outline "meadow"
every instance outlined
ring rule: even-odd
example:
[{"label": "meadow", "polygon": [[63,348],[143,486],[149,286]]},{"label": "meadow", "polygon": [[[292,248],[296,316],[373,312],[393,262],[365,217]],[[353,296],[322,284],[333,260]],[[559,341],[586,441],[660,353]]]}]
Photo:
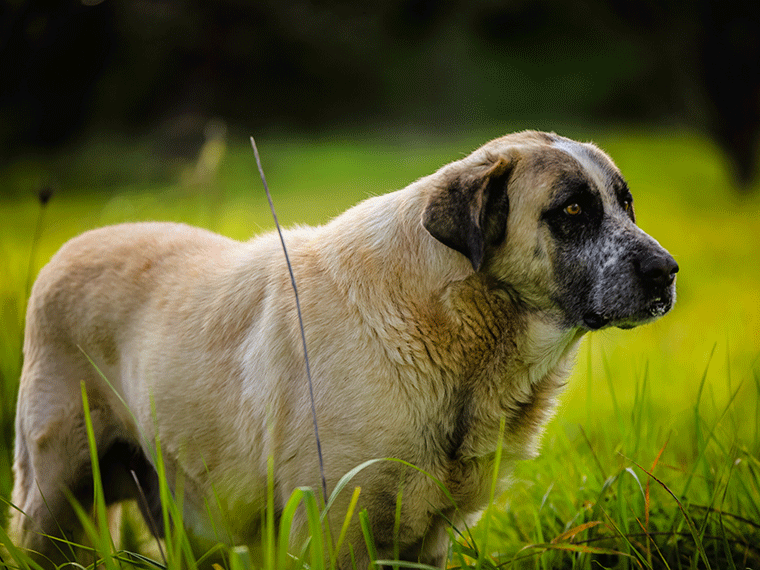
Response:
[{"label": "meadow", "polygon": [[[564,569],[628,568],[675,569],[760,569],[760,188],[752,195],[739,195],[733,188],[726,163],[713,145],[694,133],[630,130],[564,134],[582,139],[592,138],[615,159],[633,191],[638,224],[673,254],[680,266],[677,304],[671,313],[656,323],[630,331],[609,330],[586,336],[559,412],[546,431],[540,458],[520,463],[509,491],[495,499],[476,528],[452,530],[458,540],[452,549],[450,567]],[[188,222],[241,240],[274,227],[246,137],[231,137],[217,171],[200,172],[190,163],[168,172],[137,143],[117,142],[107,137],[56,157],[37,157],[13,162],[0,171],[0,371],[0,502],[10,497],[14,406],[21,359],[23,316],[30,276],[68,239],[87,229],[117,222],[156,219]],[[376,140],[342,135],[309,139],[277,136],[257,140],[281,224],[320,224],[365,197],[400,188],[501,133],[490,132],[438,139],[421,135]],[[121,555],[104,563],[106,567],[178,568],[197,564],[182,548],[181,530],[166,544],[166,557]],[[222,565],[249,567],[245,554],[225,550]],[[131,552],[140,548],[139,531],[126,529],[125,550]],[[55,191],[48,205],[41,206],[36,192],[51,182]],[[25,565],[5,552],[2,560],[11,568]],[[281,567],[272,554],[265,567]],[[315,556],[309,567],[322,567]],[[101,540],[104,528],[92,529]]]}]

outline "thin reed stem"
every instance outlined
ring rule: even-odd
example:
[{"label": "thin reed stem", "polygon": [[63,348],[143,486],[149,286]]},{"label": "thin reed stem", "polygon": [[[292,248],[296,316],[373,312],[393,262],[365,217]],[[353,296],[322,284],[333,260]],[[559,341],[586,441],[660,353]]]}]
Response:
[{"label": "thin reed stem", "polygon": [[328,497],[326,481],[318,427],[311,374],[302,315],[297,287],[293,271],[280,225],[275,210],[269,189],[266,181],[257,147],[254,138],[250,137],[251,142],[260,176],[262,181],[269,204],[282,246],[290,276],[292,286],[294,294],[300,330],[304,354],[304,358],[308,382],[312,416],[316,442],[319,463],[324,505],[328,503]]}]

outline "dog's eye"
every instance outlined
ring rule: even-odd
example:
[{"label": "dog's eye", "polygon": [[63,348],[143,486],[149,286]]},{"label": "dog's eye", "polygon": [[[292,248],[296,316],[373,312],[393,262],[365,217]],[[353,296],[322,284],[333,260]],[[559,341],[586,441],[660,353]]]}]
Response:
[{"label": "dog's eye", "polygon": [[625,200],[622,205],[624,210],[627,212],[629,212],[631,208],[631,201],[629,200]]},{"label": "dog's eye", "polygon": [[582,210],[581,206],[577,203],[573,203],[568,205],[564,208],[565,213],[571,216],[575,216],[579,215],[582,211]]}]

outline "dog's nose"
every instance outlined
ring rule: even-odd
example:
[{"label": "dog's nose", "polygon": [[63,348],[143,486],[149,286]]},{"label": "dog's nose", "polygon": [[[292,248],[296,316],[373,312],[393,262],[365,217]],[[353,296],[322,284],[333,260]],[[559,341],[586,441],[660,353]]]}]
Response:
[{"label": "dog's nose", "polygon": [[675,274],[679,271],[679,266],[672,256],[667,251],[660,254],[655,254],[643,256],[637,262],[637,268],[641,277],[651,284],[658,286],[668,286],[675,280]]}]

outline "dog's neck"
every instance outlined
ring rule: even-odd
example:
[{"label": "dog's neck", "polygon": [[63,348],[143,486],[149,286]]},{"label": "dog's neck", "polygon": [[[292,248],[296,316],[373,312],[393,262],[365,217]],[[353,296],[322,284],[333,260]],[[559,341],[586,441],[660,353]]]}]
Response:
[{"label": "dog's neck", "polygon": [[[455,423],[440,428],[451,431],[449,455],[476,457],[494,452],[501,418],[506,419],[511,439],[507,451],[522,456],[534,454],[542,427],[552,415],[557,394],[562,390],[582,333],[559,325],[543,311],[531,309],[497,282],[474,272],[466,257],[434,240],[419,223],[423,205],[418,195],[404,190],[363,202],[355,208],[363,210],[360,217],[370,223],[355,225],[356,216],[340,216],[331,223],[331,235],[341,235],[341,240],[322,245],[324,255],[331,257],[331,276],[357,315],[383,339],[380,344],[390,365],[414,371],[414,377],[395,389],[423,394],[436,394],[436,402],[423,401],[432,411],[436,406],[460,408],[446,414]],[[387,219],[389,209],[398,224],[372,225],[371,220]],[[472,422],[487,423],[486,429],[473,429]],[[425,423],[426,412],[421,408],[419,422]],[[384,335],[386,327],[393,327],[395,335]],[[367,281],[366,268],[372,268],[372,279]],[[407,252],[405,258],[398,258],[398,251]],[[472,434],[478,434],[479,440],[467,439]]]},{"label": "dog's neck", "polygon": [[[449,287],[446,296],[453,324],[449,330],[452,344],[470,347],[469,353],[462,354],[461,367],[451,384],[471,393],[476,406],[470,412],[475,421],[487,424],[487,429],[471,430],[482,438],[462,447],[461,454],[474,457],[482,456],[495,450],[499,422],[504,418],[511,441],[504,448],[519,458],[535,455],[543,425],[553,416],[557,397],[565,386],[582,333],[581,329],[567,329],[539,311],[532,311],[518,303],[500,287],[495,287],[486,279],[475,277]],[[485,328],[486,334],[478,334],[485,329],[476,327],[469,331],[467,324],[474,319],[491,325]]]}]

